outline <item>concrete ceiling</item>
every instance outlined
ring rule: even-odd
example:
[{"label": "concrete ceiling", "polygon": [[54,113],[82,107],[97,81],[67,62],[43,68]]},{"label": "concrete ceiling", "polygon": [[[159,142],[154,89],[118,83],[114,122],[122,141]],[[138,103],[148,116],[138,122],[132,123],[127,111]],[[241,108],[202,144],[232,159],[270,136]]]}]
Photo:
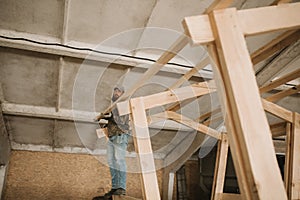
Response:
[{"label": "concrete ceiling", "polygon": [[[181,24],[182,17],[200,14],[211,4],[212,0],[193,0],[186,2],[179,0],[88,0],[0,0],[0,35],[11,39],[0,37],[0,98],[5,122],[12,148],[21,149],[74,152],[79,153],[86,153],[85,147],[95,153],[105,149],[105,139],[97,139],[95,132],[97,125],[90,121],[97,113],[102,111],[109,106],[112,88],[118,83],[124,84],[126,88],[130,88],[152,62],[145,60],[103,54],[89,51],[85,49],[78,50],[60,46],[65,45],[80,48],[91,48],[101,51],[155,59],[175,41],[183,30]],[[163,91],[190,69],[186,67],[168,64],[166,67],[136,92],[135,96],[147,95]],[[159,130],[151,128],[152,144],[157,156],[166,155],[176,147],[184,138],[187,133],[183,131]],[[181,110],[183,114],[193,119],[210,110],[218,104],[218,98],[214,95],[202,98]],[[188,45],[171,62],[192,66],[208,55],[204,47],[192,47]],[[278,32],[246,38],[250,54],[282,33]],[[271,5],[272,0],[253,0],[241,1],[235,0],[232,6],[242,9]],[[271,77],[268,81],[298,68],[300,64],[299,49],[296,56],[290,59],[282,69]],[[299,94],[278,101],[278,104],[293,111],[300,112]],[[197,81],[204,81],[201,77],[212,79],[211,67],[209,65],[191,80],[184,85]],[[259,70],[265,67],[281,53],[278,53],[254,67]],[[73,111],[80,113],[76,118],[82,118],[77,123],[72,122],[73,116]],[[269,116],[270,124],[281,120]],[[292,84],[298,85],[300,80],[293,80]],[[187,130],[185,126],[180,128]]]}]

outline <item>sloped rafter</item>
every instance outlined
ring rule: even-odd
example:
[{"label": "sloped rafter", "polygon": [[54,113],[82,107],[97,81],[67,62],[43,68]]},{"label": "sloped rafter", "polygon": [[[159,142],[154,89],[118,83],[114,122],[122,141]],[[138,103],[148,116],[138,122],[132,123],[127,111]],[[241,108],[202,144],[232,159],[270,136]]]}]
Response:
[{"label": "sloped rafter", "polygon": [[265,98],[267,100],[271,102],[275,102],[283,98],[291,95],[294,94],[298,93],[300,90],[300,85],[296,85],[298,86],[292,87],[290,88],[279,92],[274,94],[270,96]]},{"label": "sloped rafter", "polygon": [[295,79],[299,77],[300,77],[300,69],[298,69],[296,70],[291,72],[271,82],[270,83],[259,88],[260,93],[264,93],[269,91],[279,86]]},{"label": "sloped rafter", "polygon": [[292,31],[287,31],[284,33],[280,35],[268,43],[251,54],[251,59],[253,64],[255,65],[260,62],[271,56],[277,52],[281,50],[295,42],[299,39],[300,39],[300,30],[294,31],[296,30],[290,30]]},{"label": "sloped rafter", "polygon": [[291,45],[284,50],[274,59],[268,64],[265,66],[263,68],[257,75],[257,82],[259,86],[262,86],[266,84],[287,66],[300,55],[300,40],[297,41],[297,42]]}]

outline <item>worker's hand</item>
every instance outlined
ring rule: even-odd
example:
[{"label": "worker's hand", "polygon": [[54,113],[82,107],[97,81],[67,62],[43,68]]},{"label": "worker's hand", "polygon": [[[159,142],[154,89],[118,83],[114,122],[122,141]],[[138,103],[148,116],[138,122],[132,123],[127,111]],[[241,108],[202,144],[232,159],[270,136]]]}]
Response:
[{"label": "worker's hand", "polygon": [[127,147],[127,151],[130,152],[134,152],[135,150],[135,148],[134,143],[128,143]]},{"label": "worker's hand", "polygon": [[94,119],[94,121],[98,121],[102,119],[106,119],[106,120],[110,118],[112,115],[111,113],[105,113],[107,114],[100,113],[100,115],[96,116]]}]

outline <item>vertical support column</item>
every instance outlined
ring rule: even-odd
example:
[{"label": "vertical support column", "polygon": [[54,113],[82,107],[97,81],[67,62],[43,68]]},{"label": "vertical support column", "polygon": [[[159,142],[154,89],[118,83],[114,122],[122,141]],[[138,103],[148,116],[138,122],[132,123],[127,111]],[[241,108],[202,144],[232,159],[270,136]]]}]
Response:
[{"label": "vertical support column", "polygon": [[151,144],[149,131],[147,119],[145,111],[144,103],[142,97],[138,98],[132,99],[130,101],[132,121],[133,138],[140,166],[143,189],[143,195],[146,200],[160,200],[160,195],[159,191],[155,165],[154,160]]},{"label": "vertical support column", "polygon": [[300,199],[300,154],[299,156],[300,148],[300,114],[295,112],[296,113],[293,113],[292,135],[291,140],[291,169],[290,167],[291,178],[290,185],[289,185],[291,193],[289,199],[293,200]]},{"label": "vertical support column", "polygon": [[227,135],[223,133],[220,141],[218,141],[218,147],[217,151],[215,167],[213,184],[212,189],[211,200],[219,199],[218,196],[218,195],[223,193],[224,184],[225,180],[226,167],[227,163],[228,151],[228,142]]},{"label": "vertical support column", "polygon": [[221,99],[226,102],[222,106],[227,105],[226,109],[226,126],[228,130],[229,141],[232,151],[233,159],[238,178],[239,184],[243,198],[248,199],[275,199],[282,200],[287,199],[281,178],[275,155],[275,152],[267,120],[264,112],[250,58],[243,33],[240,27],[240,23],[237,18],[236,9],[228,9],[224,10],[214,11],[210,14],[210,20],[214,33],[218,55],[221,66],[219,69],[224,86],[225,93],[219,86],[218,91]]},{"label": "vertical support column", "polygon": [[286,188],[288,199],[291,195],[290,194],[290,190],[291,172],[290,174],[291,168],[291,146],[292,128],[291,123],[287,123],[286,128],[286,148],[285,161],[284,178],[285,188]]}]

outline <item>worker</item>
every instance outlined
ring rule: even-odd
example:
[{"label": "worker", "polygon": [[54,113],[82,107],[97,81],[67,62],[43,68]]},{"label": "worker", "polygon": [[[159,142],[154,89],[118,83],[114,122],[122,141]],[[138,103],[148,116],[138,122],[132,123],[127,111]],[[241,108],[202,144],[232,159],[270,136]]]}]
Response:
[{"label": "worker", "polygon": [[[111,199],[113,195],[126,195],[126,171],[127,169],[125,157],[129,138],[130,137],[129,122],[129,115],[120,116],[118,112],[117,108],[114,108],[111,113],[98,115],[97,118],[99,121],[100,126],[108,128],[108,132],[107,153],[107,159],[110,171],[111,179],[111,183],[112,185],[111,190],[104,195],[104,199]],[[123,95],[125,91],[123,86],[116,86],[113,91],[112,100],[114,102]],[[96,197],[92,200],[102,199]]]}]

